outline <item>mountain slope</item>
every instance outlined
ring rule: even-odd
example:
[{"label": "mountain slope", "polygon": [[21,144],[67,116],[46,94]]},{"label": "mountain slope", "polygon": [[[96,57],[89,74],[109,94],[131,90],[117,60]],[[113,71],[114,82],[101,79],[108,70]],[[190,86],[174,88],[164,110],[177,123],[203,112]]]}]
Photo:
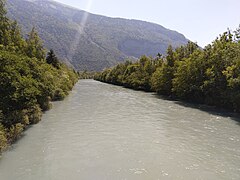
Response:
[{"label": "mountain slope", "polygon": [[91,14],[84,11],[61,4],[54,1],[46,0],[8,0],[8,6],[9,16],[19,22],[25,33],[29,32],[32,27],[36,27],[47,48],[52,47],[63,60],[71,64],[78,70],[101,70],[121,62],[130,57],[137,58],[144,54],[154,56],[159,52],[164,54],[169,44],[171,44],[175,47],[187,43],[187,39],[183,35],[165,28],[159,25],[142,21],[116,18],[111,18],[103,16]]}]

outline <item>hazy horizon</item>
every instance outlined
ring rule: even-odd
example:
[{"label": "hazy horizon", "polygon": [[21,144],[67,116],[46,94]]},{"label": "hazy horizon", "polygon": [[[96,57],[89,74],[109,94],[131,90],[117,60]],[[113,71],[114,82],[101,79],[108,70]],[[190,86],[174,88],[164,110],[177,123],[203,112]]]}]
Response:
[{"label": "hazy horizon", "polygon": [[196,42],[203,47],[210,43],[220,34],[221,34],[229,28],[234,31],[240,24],[240,10],[239,12],[240,1],[236,0],[214,0],[210,1],[204,0],[184,0],[180,1],[170,0],[168,2],[160,0],[161,1],[150,0],[144,3],[134,0],[131,1],[123,0],[119,2],[107,0],[81,0],[77,1],[71,0],[54,0],[56,1],[83,10],[96,14],[110,17],[132,19],[146,21],[158,24],[163,26],[166,28],[177,31],[182,34],[191,41]]}]

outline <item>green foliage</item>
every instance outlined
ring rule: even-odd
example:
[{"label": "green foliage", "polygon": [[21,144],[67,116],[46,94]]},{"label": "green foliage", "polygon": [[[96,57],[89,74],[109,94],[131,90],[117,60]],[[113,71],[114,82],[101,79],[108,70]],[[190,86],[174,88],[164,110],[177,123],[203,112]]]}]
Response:
[{"label": "green foliage", "polygon": [[135,63],[124,64],[120,64],[117,66],[106,70],[96,76],[95,79],[114,84],[121,85],[135,89],[139,89],[148,91],[150,89],[160,94],[166,95],[193,102],[204,103],[210,105],[227,108],[240,113],[240,48],[239,37],[240,27],[234,32],[229,31],[225,32],[210,45],[206,46],[204,49],[200,49],[197,44],[190,42],[185,46],[180,46],[174,50],[170,45],[168,49],[165,57],[158,53],[156,60],[152,60],[151,58],[143,57]]},{"label": "green foliage", "polygon": [[161,66],[163,67],[160,67],[153,73],[151,81],[152,87],[152,89],[158,93],[159,94],[170,95],[171,93],[172,86],[173,70],[174,70],[172,66],[171,68],[168,64],[165,63]]},{"label": "green foliage", "polygon": [[0,152],[6,148],[8,144],[7,133],[7,131],[5,127],[0,123]]},{"label": "green foliage", "polygon": [[27,45],[26,46],[26,54],[27,56],[32,58],[34,57],[40,60],[45,59],[45,50],[43,46],[43,43],[34,27],[33,27],[29,34],[28,33],[28,38],[26,40]]},{"label": "green foliage", "polygon": [[194,101],[201,102],[203,95],[202,87],[205,77],[206,76],[204,72],[206,71],[206,63],[203,58],[201,50],[197,50],[189,57],[191,58],[186,58],[181,61],[178,62],[178,67],[174,75],[173,84],[173,88],[172,90],[174,94],[178,97],[180,97],[184,99],[189,99],[190,101]]},{"label": "green foliage", "polygon": [[[16,21],[13,22],[5,17],[6,13],[4,9],[4,1],[0,1],[0,19],[4,20],[0,22],[0,151],[6,148],[6,146],[19,138],[28,125],[38,123],[41,119],[42,111],[48,110],[51,107],[50,100],[62,100],[74,86],[78,79],[78,74],[73,70],[69,68],[65,65],[58,62],[58,59],[51,50],[48,57],[45,61],[45,51],[42,42],[34,28],[32,30],[26,40],[21,37],[21,32]],[[50,63],[50,58],[52,58]]]},{"label": "green foliage", "polygon": [[1,121],[5,127],[10,128],[14,127],[15,129],[11,138],[16,139],[15,133],[21,132],[19,130],[19,126],[14,125],[19,123],[25,126],[29,124],[34,124],[40,121],[41,115],[42,114],[41,109],[46,110],[50,108],[50,100],[60,100],[64,98],[72,88],[77,81],[78,80],[78,76],[75,72],[64,65],[60,65],[58,69],[46,63],[35,58],[30,58],[26,56],[22,55],[15,54],[12,52],[4,51],[0,51],[0,108],[3,112],[6,118]]},{"label": "green foliage", "polygon": [[156,61],[151,58],[144,56],[142,56],[139,61],[135,62],[137,63],[132,63],[128,61],[127,60],[125,64],[120,64],[115,67],[111,69],[107,69],[100,74],[95,75],[95,79],[97,79],[101,81],[108,82],[113,84],[120,85],[138,90],[142,90],[149,91],[151,90],[150,81],[152,73],[155,71],[155,66]]},{"label": "green foliage", "polygon": [[0,122],[2,122],[3,117],[2,110],[0,110]]},{"label": "green foliage", "polygon": [[[42,110],[39,105],[35,105],[31,107],[26,111],[25,119],[27,120],[27,125],[30,124],[36,124],[41,120],[42,114]],[[24,118],[23,119],[24,121]]]},{"label": "green foliage", "polygon": [[89,72],[85,70],[82,72],[78,72],[80,80],[81,79],[93,79],[96,74],[96,72]]},{"label": "green foliage", "polygon": [[9,25],[9,21],[6,17],[5,1],[6,0],[0,0],[0,44],[4,44],[5,45],[7,40],[6,39],[6,33],[7,35]]},{"label": "green foliage", "polygon": [[5,2],[6,1],[2,0],[0,2],[0,48],[1,50],[5,50],[17,52],[24,51],[25,42],[21,35],[20,29],[16,21],[12,21],[7,18],[6,15],[6,11],[4,7],[5,6]]},{"label": "green foliage", "polygon": [[9,130],[8,134],[8,138],[11,143],[17,140],[21,135],[24,129],[24,125],[20,123],[18,123],[13,125],[12,125]]},{"label": "green foliage", "polygon": [[166,58],[167,64],[169,67],[173,67],[174,66],[174,62],[175,58],[174,60],[174,54],[173,49],[171,45],[170,44],[167,50],[167,54]]},{"label": "green foliage", "polygon": [[48,52],[46,60],[48,64],[50,64],[54,67],[59,69],[60,67],[60,63],[53,50],[52,49]]}]

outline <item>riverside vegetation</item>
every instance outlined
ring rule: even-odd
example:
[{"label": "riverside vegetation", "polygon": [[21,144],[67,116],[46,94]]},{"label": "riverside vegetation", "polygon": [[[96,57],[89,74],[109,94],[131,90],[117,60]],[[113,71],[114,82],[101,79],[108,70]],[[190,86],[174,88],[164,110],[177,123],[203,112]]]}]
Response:
[{"label": "riverside vegetation", "polygon": [[74,86],[78,79],[78,75],[74,70],[59,62],[52,49],[48,54],[46,59],[46,52],[36,30],[33,28],[26,39],[21,36],[21,32],[16,21],[12,21],[6,17],[5,2],[4,0],[0,0],[0,152],[4,150],[9,145],[19,138],[21,134],[28,126],[39,122],[41,118],[42,112],[47,110],[51,107],[50,100],[62,100]]},{"label": "riverside vegetation", "polygon": [[196,43],[190,42],[185,46],[174,49],[170,46],[169,46],[165,57],[160,54],[155,58],[143,56],[135,63],[128,61],[123,64],[121,64],[97,74],[94,78],[97,80],[138,90],[150,91],[154,91],[161,95],[165,95],[170,97],[198,103],[202,103],[232,110],[236,112],[240,112],[240,26],[235,32],[228,31],[219,36],[217,39],[203,49],[199,47]]}]

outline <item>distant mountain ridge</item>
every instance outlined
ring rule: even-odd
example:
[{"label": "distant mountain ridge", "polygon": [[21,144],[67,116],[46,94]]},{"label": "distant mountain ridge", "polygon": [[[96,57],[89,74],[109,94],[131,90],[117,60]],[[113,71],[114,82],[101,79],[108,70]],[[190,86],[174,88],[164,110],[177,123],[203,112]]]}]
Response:
[{"label": "distant mountain ridge", "polygon": [[92,14],[51,0],[8,0],[8,13],[11,18],[17,20],[20,24],[25,34],[34,26],[35,26],[48,49],[52,48],[64,61],[73,66],[78,70],[83,70],[98,71],[108,67],[113,66],[120,62],[122,62],[127,58],[137,58],[144,54],[154,56],[158,53],[164,54],[169,44],[175,47],[186,44],[188,40],[181,33],[167,29],[162,26],[152,23],[136,20],[132,20],[117,18],[111,18],[99,15]]}]

